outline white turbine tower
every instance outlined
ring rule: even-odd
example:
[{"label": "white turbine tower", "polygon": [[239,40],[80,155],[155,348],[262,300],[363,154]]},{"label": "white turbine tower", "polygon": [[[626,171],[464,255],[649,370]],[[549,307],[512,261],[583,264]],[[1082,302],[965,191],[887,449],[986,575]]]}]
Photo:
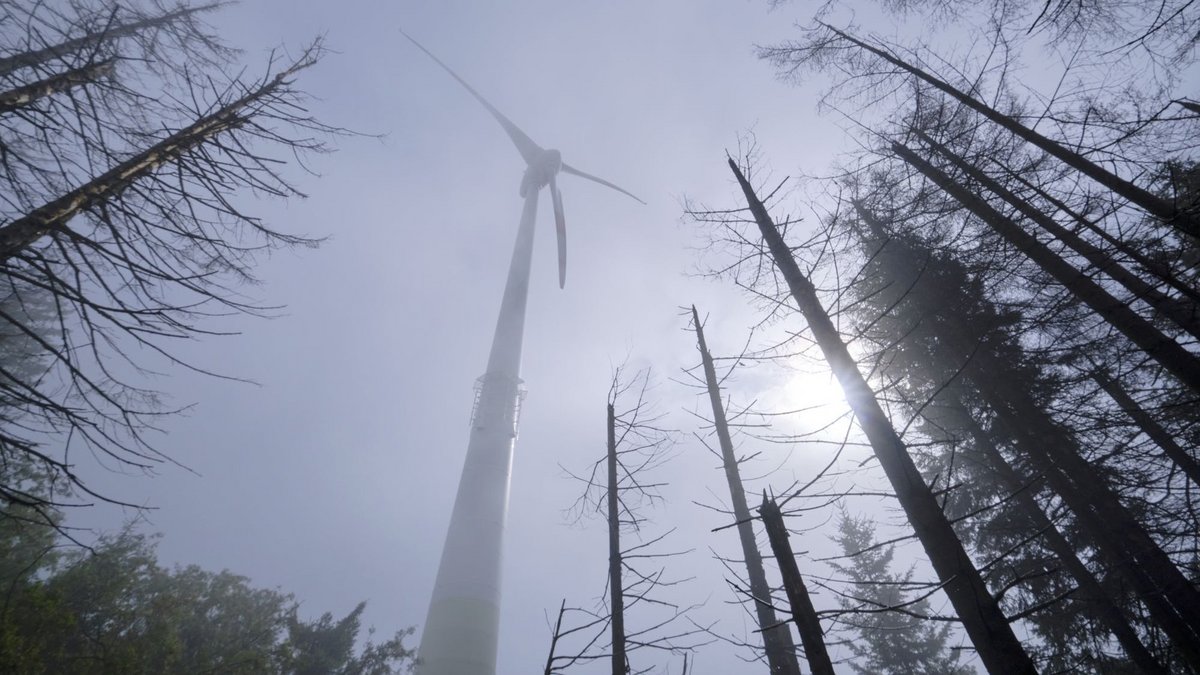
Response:
[{"label": "white turbine tower", "polygon": [[541,148],[445,64],[402,30],[402,34],[459,82],[500,123],[527,164],[519,192],[524,205],[486,371],[479,380],[467,454],[419,648],[418,675],[494,675],[498,648],[501,556],[508,501],[512,457],[517,431],[523,330],[539,190],[549,185],[554,210],[557,235],[560,288],[565,284],[566,249],[564,211],[555,177],[560,171],[593,181],[642,201],[622,188],[563,163],[559,150]]}]

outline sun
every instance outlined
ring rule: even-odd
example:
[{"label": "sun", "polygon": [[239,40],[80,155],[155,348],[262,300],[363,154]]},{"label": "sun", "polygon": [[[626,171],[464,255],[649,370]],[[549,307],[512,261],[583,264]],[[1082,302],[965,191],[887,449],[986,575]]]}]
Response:
[{"label": "sun", "polygon": [[803,414],[827,419],[839,415],[847,409],[847,403],[841,387],[830,370],[814,368],[794,370],[787,374],[782,385],[781,400],[788,410]]}]

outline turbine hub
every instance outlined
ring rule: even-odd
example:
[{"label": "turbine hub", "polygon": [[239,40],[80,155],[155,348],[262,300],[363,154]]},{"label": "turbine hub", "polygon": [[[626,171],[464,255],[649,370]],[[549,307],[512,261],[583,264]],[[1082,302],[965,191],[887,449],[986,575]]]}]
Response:
[{"label": "turbine hub", "polygon": [[529,164],[522,180],[520,194],[523,198],[528,195],[530,190],[538,190],[547,185],[561,169],[562,164],[561,153],[555,149],[544,150],[534,161]]}]

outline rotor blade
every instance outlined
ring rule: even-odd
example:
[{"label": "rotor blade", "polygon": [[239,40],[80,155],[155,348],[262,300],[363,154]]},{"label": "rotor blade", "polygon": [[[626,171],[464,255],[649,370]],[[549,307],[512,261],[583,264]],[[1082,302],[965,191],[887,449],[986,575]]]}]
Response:
[{"label": "rotor blade", "polygon": [[552,177],[549,184],[554,210],[558,250],[558,265],[560,289],[565,288],[566,258],[566,241],[565,218],[561,194],[557,187],[556,180]]},{"label": "rotor blade", "polygon": [[455,72],[416,40],[401,29],[401,34],[432,59],[455,79],[477,100],[488,110],[504,129],[527,163],[531,165],[542,152],[542,148],[533,141],[512,122],[500,112]]},{"label": "rotor blade", "polygon": [[645,202],[631,193],[607,181],[574,168],[562,162],[561,169],[564,172],[599,183],[624,194],[645,205]]}]

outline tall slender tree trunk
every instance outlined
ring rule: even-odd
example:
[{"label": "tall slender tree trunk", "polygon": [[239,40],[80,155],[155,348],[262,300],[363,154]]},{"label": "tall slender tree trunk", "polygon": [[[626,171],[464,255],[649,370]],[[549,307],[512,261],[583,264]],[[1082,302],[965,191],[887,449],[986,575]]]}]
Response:
[{"label": "tall slender tree trunk", "polygon": [[624,622],[624,612],[622,574],[622,557],[620,541],[620,520],[618,486],[617,457],[614,404],[607,405],[607,431],[608,435],[607,472],[607,501],[609,536],[609,575],[612,652],[611,664],[612,675],[625,675],[628,671]]},{"label": "tall slender tree trunk", "polygon": [[[908,289],[923,316],[940,316],[947,320],[929,323],[942,329],[936,331],[941,352],[929,354],[927,368],[933,369],[936,361],[961,365],[961,377],[996,412],[997,420],[1018,449],[1070,509],[1116,571],[1138,593],[1153,617],[1188,663],[1200,672],[1200,599],[1200,594],[1125,508],[1118,497],[1083,457],[1077,442],[1032,399],[1027,387],[1014,380],[1014,365],[969,337],[977,333],[953,307],[942,306],[941,300],[929,300],[915,287]],[[888,240],[881,223],[862,204],[854,203],[861,219],[881,243]],[[892,263],[900,266],[885,273],[893,280],[905,279],[916,259]]]},{"label": "tall slender tree trunk", "polygon": [[1200,464],[1176,440],[1173,436],[1154,419],[1152,415],[1138,404],[1119,382],[1102,369],[1096,368],[1091,371],[1090,376],[1108,395],[1138,426],[1141,430],[1163,450],[1165,455],[1196,485],[1200,487]]},{"label": "tall slender tree trunk", "polygon": [[1180,99],[1172,102],[1176,103],[1187,110],[1194,113],[1200,114],[1200,103],[1198,103],[1193,101]]},{"label": "tall slender tree trunk", "polygon": [[917,129],[916,135],[931,148],[982,186],[1000,197],[1022,214],[1082,256],[1090,263],[1129,290],[1134,296],[1143,301],[1195,338],[1200,339],[1200,318],[1195,315],[1194,308],[1189,308],[1150,285],[1092,244],[1064,227],[944,146]]},{"label": "tall slender tree trunk", "polygon": [[39,99],[99,80],[112,74],[114,69],[115,59],[106,59],[92,63],[0,93],[0,115],[29,105]]},{"label": "tall slender tree trunk", "polygon": [[890,423],[818,298],[812,284],[801,272],[765,208],[731,158],[729,165],[740,185],[776,266],[785,278],[794,300],[807,321],[819,347],[834,373],[859,424],[865,434],[893,489],[979,656],[989,673],[1035,673],[1036,669],[965,550],[938,503],[908,454],[907,449]]},{"label": "tall slender tree trunk", "polygon": [[188,16],[218,8],[226,2],[214,2],[203,5],[182,8],[161,15],[126,23],[110,23],[100,30],[54,45],[15,54],[0,58],[0,77],[7,75],[21,68],[36,66],[51,60],[86,50],[95,50],[99,45],[112,40],[133,35],[145,30],[162,27]]},{"label": "tall slender tree trunk", "polygon": [[942,80],[882,49],[822,22],[826,28],[841,38],[879,57],[924,81],[1012,133],[1058,159],[1141,208],[1193,237],[1200,237],[1200,223],[1194,215],[1178,209],[1172,201],[1158,196],[1112,173],[1078,153],[1055,141],[1044,136]]},{"label": "tall slender tree trunk", "polygon": [[560,604],[560,609],[557,616],[551,638],[549,651],[543,675],[553,675],[554,671],[554,664],[556,657],[556,651],[558,643],[562,636],[562,625],[564,617],[566,613],[565,598]]},{"label": "tall slender tree trunk", "polygon": [[789,534],[777,503],[764,494],[762,503],[759,509],[772,549],[780,568],[794,621],[800,633],[806,656],[814,675],[836,675],[825,644],[821,626],[789,542]]},{"label": "tall slender tree trunk", "polygon": [[1079,225],[1104,241],[1118,251],[1187,298],[1191,301],[1193,315],[1197,312],[1196,306],[1200,301],[1200,293],[1177,276],[1167,265],[1149,258],[1136,248],[1116,237],[1094,222],[1045,190],[1035,185],[1019,173],[1002,164],[997,162],[998,166],[1008,175],[1026,187],[1034,191],[1037,195],[1068,216]]},{"label": "tall slender tree trunk", "polygon": [[1023,454],[1046,479],[1049,485],[1064,501],[1119,575],[1130,583],[1145,604],[1155,622],[1161,627],[1181,655],[1194,671],[1200,672],[1200,593],[1120,502],[1117,496],[1082,457],[1075,442],[1016,386],[1005,382],[1000,369],[987,366],[981,358],[979,374],[971,382],[996,413],[1006,433],[1012,437]]},{"label": "tall slender tree trunk", "polygon": [[728,485],[751,593],[771,673],[799,675],[800,671],[790,630],[787,623],[778,623],[772,603],[771,588],[767,581],[762,558],[758,548],[737,461],[735,456],[714,364],[706,343],[703,330],[694,305],[692,313],[717,435]]},{"label": "tall slender tree trunk", "polygon": [[902,144],[893,143],[892,149],[895,153],[991,227],[1076,297],[1112,325],[1196,393],[1200,395],[1200,359],[1166,335],[1082,273],[1047,248],[1009,219],[988,204]]},{"label": "tall slender tree trunk", "polygon": [[[966,336],[976,334],[960,315],[917,294],[921,315],[944,316],[947,321],[930,323],[941,328],[936,334],[942,352],[928,355],[930,368],[937,359],[962,365],[961,376],[995,412],[999,423],[1021,452],[1075,514],[1079,522],[1118,573],[1137,591],[1153,617],[1192,668],[1200,671],[1200,594],[1127,510],[1107,484],[1083,458],[1076,441],[1033,401],[1026,386],[1014,378],[1013,365]],[[861,218],[881,241],[887,241],[882,226],[867,209],[856,203]],[[906,278],[904,268],[888,273],[893,280]],[[914,260],[896,264],[907,268]]]},{"label": "tall slender tree trunk", "polygon": [[1123,613],[1078,555],[1075,547],[1071,545],[1037,503],[1020,474],[1011,466],[981,427],[970,415],[961,400],[956,397],[951,403],[952,410],[960,423],[970,435],[983,460],[1013,495],[1017,507],[1028,520],[1035,531],[1039,532],[1048,549],[1057,557],[1078,586],[1078,592],[1074,597],[1113,634],[1133,664],[1143,673],[1167,675],[1168,671],[1149,651]]},{"label": "tall slender tree trunk", "polygon": [[66,226],[72,218],[97,205],[112,199],[138,180],[147,176],[157,169],[175,160],[188,151],[244,124],[249,119],[241,114],[250,105],[271,95],[286,84],[291,76],[312,62],[303,62],[279,73],[265,84],[169,136],[153,146],[107,171],[89,182],[0,227],[0,263],[4,262],[47,234],[56,233],[73,236]]}]

